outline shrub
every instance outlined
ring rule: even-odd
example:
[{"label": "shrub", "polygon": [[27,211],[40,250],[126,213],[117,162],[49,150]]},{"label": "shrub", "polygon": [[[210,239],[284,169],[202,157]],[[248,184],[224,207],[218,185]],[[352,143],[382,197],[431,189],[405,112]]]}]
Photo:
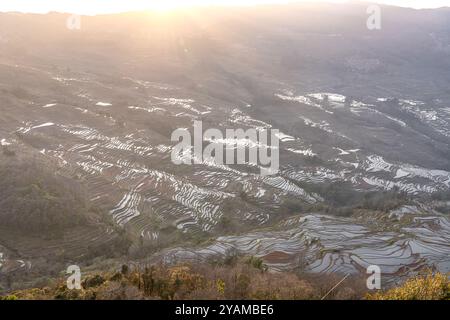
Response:
[{"label": "shrub", "polygon": [[98,275],[95,275],[95,276],[87,278],[83,283],[82,286],[86,289],[100,286],[101,285],[105,282],[105,280],[102,276]]},{"label": "shrub", "polygon": [[267,271],[267,266],[266,266],[261,258],[259,258],[252,256],[245,262],[249,265],[256,269],[263,271]]},{"label": "shrub", "polygon": [[392,289],[386,292],[378,293],[368,296],[368,300],[450,300],[450,285],[449,276],[439,273],[433,275],[431,273],[425,276],[418,276],[405,282],[403,286]]},{"label": "shrub", "polygon": [[9,296],[1,297],[0,296],[0,300],[7,301],[18,300],[18,297],[14,295],[7,295]]}]

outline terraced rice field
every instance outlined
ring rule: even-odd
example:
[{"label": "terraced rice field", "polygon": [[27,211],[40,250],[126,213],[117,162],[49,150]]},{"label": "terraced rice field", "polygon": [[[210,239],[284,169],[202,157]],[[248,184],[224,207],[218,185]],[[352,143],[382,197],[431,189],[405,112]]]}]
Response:
[{"label": "terraced rice field", "polygon": [[272,231],[262,231],[239,236],[218,237],[210,246],[197,249],[178,248],[169,250],[163,253],[160,258],[166,261],[185,261],[206,260],[228,255],[233,251],[262,258],[271,269],[276,271],[297,270],[316,273],[338,273],[347,274],[364,273],[369,265],[379,265],[387,281],[397,281],[424,267],[435,268],[444,272],[450,272],[450,258],[449,254],[450,226],[448,217],[430,213],[428,208],[416,206],[407,206],[383,216],[371,217],[362,215],[358,220],[313,214],[292,218],[281,223]]},{"label": "terraced rice field", "polygon": [[[136,92],[135,100],[125,102],[115,97],[115,89],[89,77],[82,78],[50,76],[72,93],[64,103],[54,99],[29,103],[26,115],[9,134],[1,137],[2,146],[22,145],[57,163],[60,174],[78,179],[88,187],[92,203],[106,210],[116,225],[132,233],[135,238],[158,244],[165,227],[170,226],[182,233],[206,232],[217,237],[213,245],[199,249],[180,248],[164,252],[163,260],[179,259],[186,260],[226,254],[231,248],[246,254],[262,257],[271,268],[278,270],[301,268],[311,272],[361,272],[369,264],[379,264],[388,275],[402,275],[425,265],[433,265],[444,271],[449,270],[449,218],[431,211],[405,212],[403,220],[388,226],[388,230],[374,228],[368,217],[354,220],[316,214],[302,215],[275,226],[286,201],[293,199],[305,205],[316,205],[324,202],[325,195],[308,191],[301,186],[347,181],[357,190],[365,191],[398,189],[412,195],[450,189],[450,172],[393,160],[361,145],[361,135],[349,130],[345,122],[364,119],[404,128],[409,126],[407,120],[402,120],[378,110],[384,99],[370,104],[332,93],[311,93],[299,96],[286,92],[274,96],[297,112],[292,128],[257,117],[252,105],[238,106],[200,95],[191,96],[174,86],[129,78],[119,79],[120,90]],[[175,143],[170,140],[170,134],[177,128],[192,128],[194,120],[201,120],[210,127],[224,128],[267,128],[280,129],[280,170],[277,175],[261,177],[253,164],[220,165],[206,158],[201,164],[176,166],[171,160],[171,153]],[[62,243],[52,245],[49,250],[78,250],[81,257],[86,243],[107,243],[114,238],[114,229],[84,230],[76,235],[68,235]],[[399,102],[399,107],[414,115],[427,126],[443,128],[445,119],[423,112],[422,104]],[[220,237],[221,223],[226,217],[249,229],[272,228],[276,231],[257,231],[238,236]],[[36,248],[31,243],[19,244],[22,255],[32,259]],[[258,142],[233,140],[223,142],[230,149],[242,143],[247,146]],[[336,120],[339,113],[350,116],[342,123]],[[194,158],[193,152],[187,152],[183,157]],[[438,132],[446,137],[445,128]],[[319,164],[311,164],[318,159],[322,159]],[[4,255],[2,265],[6,265]]]}]

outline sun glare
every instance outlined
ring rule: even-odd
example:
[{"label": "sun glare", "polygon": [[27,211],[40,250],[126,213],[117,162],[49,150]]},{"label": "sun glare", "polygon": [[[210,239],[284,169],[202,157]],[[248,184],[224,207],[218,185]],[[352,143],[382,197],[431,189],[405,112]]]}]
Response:
[{"label": "sun glare", "polygon": [[162,11],[168,11],[186,7],[194,5],[191,3],[192,1],[168,0],[170,1],[154,1],[153,3],[149,4],[149,10]]},{"label": "sun glare", "polygon": [[278,3],[288,3],[293,1],[285,0],[287,1],[280,0],[276,1],[272,0],[216,0],[156,0],[147,3],[150,10],[165,11],[174,10],[182,8],[204,6],[249,6],[261,4]]},{"label": "sun glare", "polygon": [[[130,11],[148,10],[163,11],[167,11],[189,7],[204,6],[250,6],[264,4],[280,4],[294,2],[317,2],[344,3],[350,0],[129,0],[125,1],[121,0],[42,0],[38,1],[34,0],[12,0],[10,1],[0,1],[0,11],[14,11],[44,13],[51,11],[65,12],[81,14],[89,14],[116,13]],[[436,7],[448,5],[448,0],[374,0],[374,2],[418,8],[429,7]]]},{"label": "sun glare", "polygon": [[[67,12],[81,14],[90,14],[113,13],[132,11],[147,10],[166,11],[190,7],[207,6],[250,6],[262,4],[280,4],[292,2],[301,2],[306,0],[129,0],[125,1],[121,0],[110,0],[106,1],[100,0],[42,0],[38,1],[34,0],[15,0],[13,1],[0,1],[0,11],[16,11],[27,12],[46,13],[50,11]],[[327,0],[327,2],[345,2],[345,0]]]}]

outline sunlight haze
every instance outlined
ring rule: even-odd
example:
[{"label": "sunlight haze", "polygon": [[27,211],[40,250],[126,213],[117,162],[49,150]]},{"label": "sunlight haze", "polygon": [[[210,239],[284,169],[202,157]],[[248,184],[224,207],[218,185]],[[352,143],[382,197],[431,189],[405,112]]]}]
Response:
[{"label": "sunlight haze", "polygon": [[[45,0],[41,1],[29,0],[11,0],[0,4],[0,11],[13,11],[43,13],[51,11],[79,13],[82,14],[91,14],[121,12],[139,10],[168,10],[192,6],[209,6],[213,5],[228,6],[249,6],[263,4],[279,4],[297,2],[318,2],[341,3],[350,2],[345,0],[311,1],[273,0],[153,0],[149,1],[141,0],[131,0],[127,1],[115,0],[105,1],[107,0]],[[439,7],[450,6],[450,0],[382,0],[373,2],[406,7],[419,8],[435,8]]]}]

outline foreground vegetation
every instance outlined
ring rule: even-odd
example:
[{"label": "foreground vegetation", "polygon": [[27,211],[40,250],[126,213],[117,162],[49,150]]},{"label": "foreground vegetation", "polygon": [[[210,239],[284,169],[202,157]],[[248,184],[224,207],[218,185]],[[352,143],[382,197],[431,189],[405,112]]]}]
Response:
[{"label": "foreground vegetation", "polygon": [[445,275],[439,273],[434,275],[430,274],[423,276],[418,276],[406,281],[406,283],[400,287],[394,288],[386,292],[378,293],[368,296],[369,299],[376,300],[450,300],[450,286],[449,275]]},{"label": "foreground vegetation", "polygon": [[322,299],[328,292],[327,299],[346,300],[450,300],[450,283],[448,275],[440,274],[418,276],[405,282],[402,286],[383,292],[379,292],[372,294],[367,293],[364,279],[358,278],[350,278],[331,292],[328,291],[339,281],[339,277],[302,275],[291,273],[277,273],[267,272],[267,268],[260,259],[251,257],[234,262],[233,265],[219,265],[205,264],[170,266],[156,265],[141,267],[123,265],[120,271],[91,274],[84,277],[81,290],[69,290],[64,279],[57,280],[51,286],[18,291],[6,296],[0,297],[0,300],[127,300],[181,300],[188,299],[199,300],[208,299],[212,300],[233,299],[258,300],[313,300]]},{"label": "foreground vegetation", "polygon": [[[56,299],[108,300],[141,299],[161,300],[188,299],[283,299],[291,300],[316,299],[323,297],[340,278],[332,276],[302,276],[292,273],[276,273],[268,272],[266,267],[261,260],[253,257],[241,259],[231,264],[215,265],[208,263],[192,265],[181,265],[172,267],[159,265],[138,268],[124,264],[120,271],[92,274],[84,277],[81,290],[69,290],[64,279],[59,280],[49,287],[30,289],[14,292],[3,299],[23,299],[27,300]],[[365,295],[364,281],[360,279],[353,279],[335,290],[329,297],[333,299],[358,299]]]}]

